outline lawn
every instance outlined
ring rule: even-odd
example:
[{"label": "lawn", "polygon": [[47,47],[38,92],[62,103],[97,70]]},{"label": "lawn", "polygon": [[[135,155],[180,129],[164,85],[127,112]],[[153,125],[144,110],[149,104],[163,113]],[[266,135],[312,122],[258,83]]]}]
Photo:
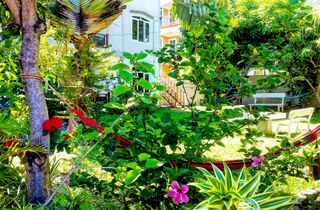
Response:
[{"label": "lawn", "polygon": [[[233,137],[227,137],[223,138],[222,142],[226,145],[225,147],[218,145],[212,146],[205,154],[208,160],[227,160],[244,159],[245,155],[241,152],[239,152],[241,145],[240,139],[245,136],[238,135]],[[320,181],[316,181],[312,180],[307,181],[306,179],[291,176],[287,176],[287,185],[280,182],[275,182],[276,190],[278,192],[293,193],[297,196],[301,196],[303,192],[309,189],[320,189]],[[263,135],[258,138],[255,146],[263,151],[263,153],[267,153],[267,147],[280,146],[280,139],[276,138],[272,135],[268,134],[269,135]],[[159,112],[170,112],[174,118],[174,119],[179,120],[185,117],[190,117],[190,112],[185,112],[180,110],[164,108],[159,110]],[[313,115],[311,120],[312,128],[316,127],[320,122],[320,112],[316,111]],[[202,115],[210,115],[210,113],[203,112]],[[309,170],[309,166],[306,166],[305,171]]]}]

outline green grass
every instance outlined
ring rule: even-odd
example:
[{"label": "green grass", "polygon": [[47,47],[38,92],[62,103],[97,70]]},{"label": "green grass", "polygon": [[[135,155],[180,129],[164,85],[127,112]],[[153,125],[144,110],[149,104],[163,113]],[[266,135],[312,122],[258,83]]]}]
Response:
[{"label": "green grass", "polygon": [[314,124],[320,124],[320,111],[315,111],[313,114],[312,118],[311,119],[311,123]]},{"label": "green grass", "polygon": [[[231,137],[225,138],[221,141],[226,145],[223,147],[218,145],[211,147],[211,149],[205,153],[206,159],[211,160],[224,160],[241,159],[245,158],[244,154],[238,151],[241,147],[240,140],[241,136]],[[287,194],[293,194],[297,197],[302,192],[308,189],[320,189],[320,181],[310,180],[308,181],[304,179],[296,177],[287,176],[287,184],[279,183],[275,183],[275,188],[278,193]],[[263,151],[262,153],[267,152],[267,147],[272,147],[279,144],[279,140],[275,139],[273,135],[264,135],[266,136],[259,137],[256,145],[255,146]],[[180,110],[164,108],[159,112],[170,112],[174,119],[178,120],[186,117],[190,117],[190,112],[185,112]],[[311,122],[314,128],[317,124],[320,124],[320,112],[314,112]],[[205,114],[210,114],[208,113],[202,113]]]}]

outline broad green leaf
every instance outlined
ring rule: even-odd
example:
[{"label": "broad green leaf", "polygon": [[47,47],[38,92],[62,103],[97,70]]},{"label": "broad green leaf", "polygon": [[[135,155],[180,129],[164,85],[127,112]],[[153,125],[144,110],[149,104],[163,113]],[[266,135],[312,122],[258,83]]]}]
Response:
[{"label": "broad green leaf", "polygon": [[141,175],[141,170],[136,169],[134,170],[130,170],[127,174],[125,178],[125,184],[128,185],[129,185],[136,181]]},{"label": "broad green leaf", "polygon": [[176,85],[177,87],[183,85],[185,83],[181,81],[177,82]]},{"label": "broad green leaf", "polygon": [[240,195],[244,197],[248,195],[248,194],[252,194],[253,191],[254,193],[257,189],[260,183],[260,175],[258,172],[253,178],[242,186],[239,190]]},{"label": "broad green leaf", "polygon": [[177,73],[175,72],[171,72],[167,75],[175,79],[177,78]]},{"label": "broad green leaf", "polygon": [[124,59],[125,58],[131,60],[133,58],[132,54],[127,52],[123,52]]},{"label": "broad green leaf", "polygon": [[132,73],[126,70],[122,69],[120,69],[119,72],[119,76],[125,81],[129,83],[130,83],[132,82],[134,77]]},{"label": "broad green leaf", "polygon": [[143,161],[149,159],[150,157],[150,155],[146,153],[142,153],[138,155],[138,157],[139,161]]},{"label": "broad green leaf", "polygon": [[153,103],[152,99],[144,97],[141,97],[141,100],[146,104],[152,104]]},{"label": "broad green leaf", "polygon": [[141,60],[147,57],[148,55],[148,54],[141,52],[137,54],[137,59],[140,60]]},{"label": "broad green leaf", "polygon": [[162,162],[156,159],[152,158],[151,158],[146,161],[145,168],[157,168],[162,166],[163,164]]},{"label": "broad green leaf", "polygon": [[152,75],[155,75],[155,71],[153,65],[149,63],[145,62],[142,62],[143,67],[148,71],[146,72],[150,72]]},{"label": "broad green leaf", "polygon": [[150,96],[154,99],[160,100],[164,100],[164,99],[161,95],[154,93]]},{"label": "broad green leaf", "polygon": [[127,164],[127,168],[128,167],[132,169],[136,169],[138,166],[139,165],[135,162],[131,162]]},{"label": "broad green leaf", "polygon": [[155,71],[152,64],[145,62],[138,62],[135,66],[138,70],[139,68],[139,71],[143,72],[150,73],[153,75],[155,75]]},{"label": "broad green leaf", "polygon": [[123,110],[124,108],[122,105],[116,102],[111,102],[106,104],[105,103],[104,107],[114,109],[118,109]]},{"label": "broad green leaf", "polygon": [[144,79],[141,79],[137,81],[137,85],[138,85],[148,90],[152,90],[152,86],[150,82]]},{"label": "broad green leaf", "polygon": [[[282,197],[278,197],[269,199],[264,202],[263,201],[260,205],[261,210],[266,209],[264,210],[271,209],[275,209],[279,208],[283,206],[293,205],[292,199],[291,197],[283,196]],[[288,209],[290,209],[289,207]]]},{"label": "broad green leaf", "polygon": [[113,95],[116,97],[127,92],[131,90],[130,88],[124,85],[120,85],[116,87],[113,91]]},{"label": "broad green leaf", "polygon": [[156,89],[157,91],[161,91],[165,90],[165,87],[162,85],[156,85]]},{"label": "broad green leaf", "polygon": [[116,70],[125,69],[129,69],[131,68],[127,65],[123,63],[119,63],[114,65],[111,67],[111,70]]}]

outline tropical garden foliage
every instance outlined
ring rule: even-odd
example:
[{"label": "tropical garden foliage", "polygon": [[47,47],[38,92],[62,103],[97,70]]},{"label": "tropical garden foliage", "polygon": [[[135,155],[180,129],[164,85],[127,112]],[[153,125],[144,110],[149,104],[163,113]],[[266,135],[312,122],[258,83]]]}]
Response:
[{"label": "tropical garden foliage", "polygon": [[[314,165],[314,159],[318,158],[319,148],[313,144],[305,148],[296,148],[293,143],[284,138],[277,146],[268,148],[265,157],[257,145],[258,137],[262,135],[255,127],[259,119],[259,111],[251,111],[252,118],[241,120],[229,120],[241,114],[236,110],[221,111],[223,106],[239,103],[243,97],[249,97],[259,89],[274,88],[283,80],[288,87],[299,86],[291,89],[294,93],[309,92],[319,97],[318,65],[317,54],[319,28],[310,8],[294,1],[275,0],[271,2],[254,0],[232,1],[174,1],[172,10],[182,21],[184,27],[182,31],[183,37],[179,46],[166,45],[160,50],[132,54],[126,52],[122,55],[127,62],[113,64],[109,60],[111,54],[94,48],[93,36],[119,16],[126,1],[106,0],[84,1],[34,1],[30,0],[10,1],[0,0],[0,95],[0,162],[0,209],[193,209],[290,209],[298,197],[292,192],[277,190],[278,185],[285,185],[289,177],[300,177],[310,182],[311,175],[306,175],[306,166]],[[157,55],[159,63],[169,64],[173,71],[167,75],[178,81],[176,85],[184,88],[189,81],[195,85],[195,91],[188,99],[187,111],[162,108],[158,105],[164,86],[136,76],[136,68],[145,73],[155,74],[154,66],[144,61],[150,54]],[[253,167],[231,171],[227,165],[223,164],[224,172],[212,164],[212,172],[191,165],[208,161],[207,152],[215,146],[228,147],[222,140],[240,136],[240,150]],[[96,96],[97,81],[115,72],[119,75],[119,83],[115,89],[110,102],[93,102]],[[247,72],[252,67],[268,68],[273,74],[254,85],[250,84]],[[198,93],[203,96],[202,104],[207,108],[204,112],[196,108],[195,97]],[[49,36],[55,38],[55,45],[49,45]],[[67,47],[70,42],[74,45],[73,50]]]}]

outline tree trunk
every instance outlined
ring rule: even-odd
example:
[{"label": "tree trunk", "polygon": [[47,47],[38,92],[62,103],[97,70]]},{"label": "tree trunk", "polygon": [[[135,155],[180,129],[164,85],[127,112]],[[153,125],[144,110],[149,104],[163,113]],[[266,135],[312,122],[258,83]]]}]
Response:
[{"label": "tree trunk", "polygon": [[36,11],[36,3],[32,0],[22,0],[22,13],[21,17],[22,21],[22,36],[23,36],[21,49],[20,60],[22,79],[24,85],[26,97],[29,106],[30,126],[30,146],[39,145],[44,149],[44,153],[26,152],[25,164],[27,176],[28,199],[33,202],[44,203],[49,193],[48,191],[49,187],[49,165],[48,160],[49,142],[50,140],[49,135],[43,135],[43,123],[48,117],[48,112],[42,87],[41,81],[35,78],[23,76],[24,75],[39,75],[38,63],[40,35],[44,30],[44,24],[39,21]]},{"label": "tree trunk", "polygon": [[311,101],[311,106],[315,107],[316,108],[320,108],[320,73],[317,73],[316,75],[316,79],[317,83],[316,84],[316,88],[314,89]]}]

